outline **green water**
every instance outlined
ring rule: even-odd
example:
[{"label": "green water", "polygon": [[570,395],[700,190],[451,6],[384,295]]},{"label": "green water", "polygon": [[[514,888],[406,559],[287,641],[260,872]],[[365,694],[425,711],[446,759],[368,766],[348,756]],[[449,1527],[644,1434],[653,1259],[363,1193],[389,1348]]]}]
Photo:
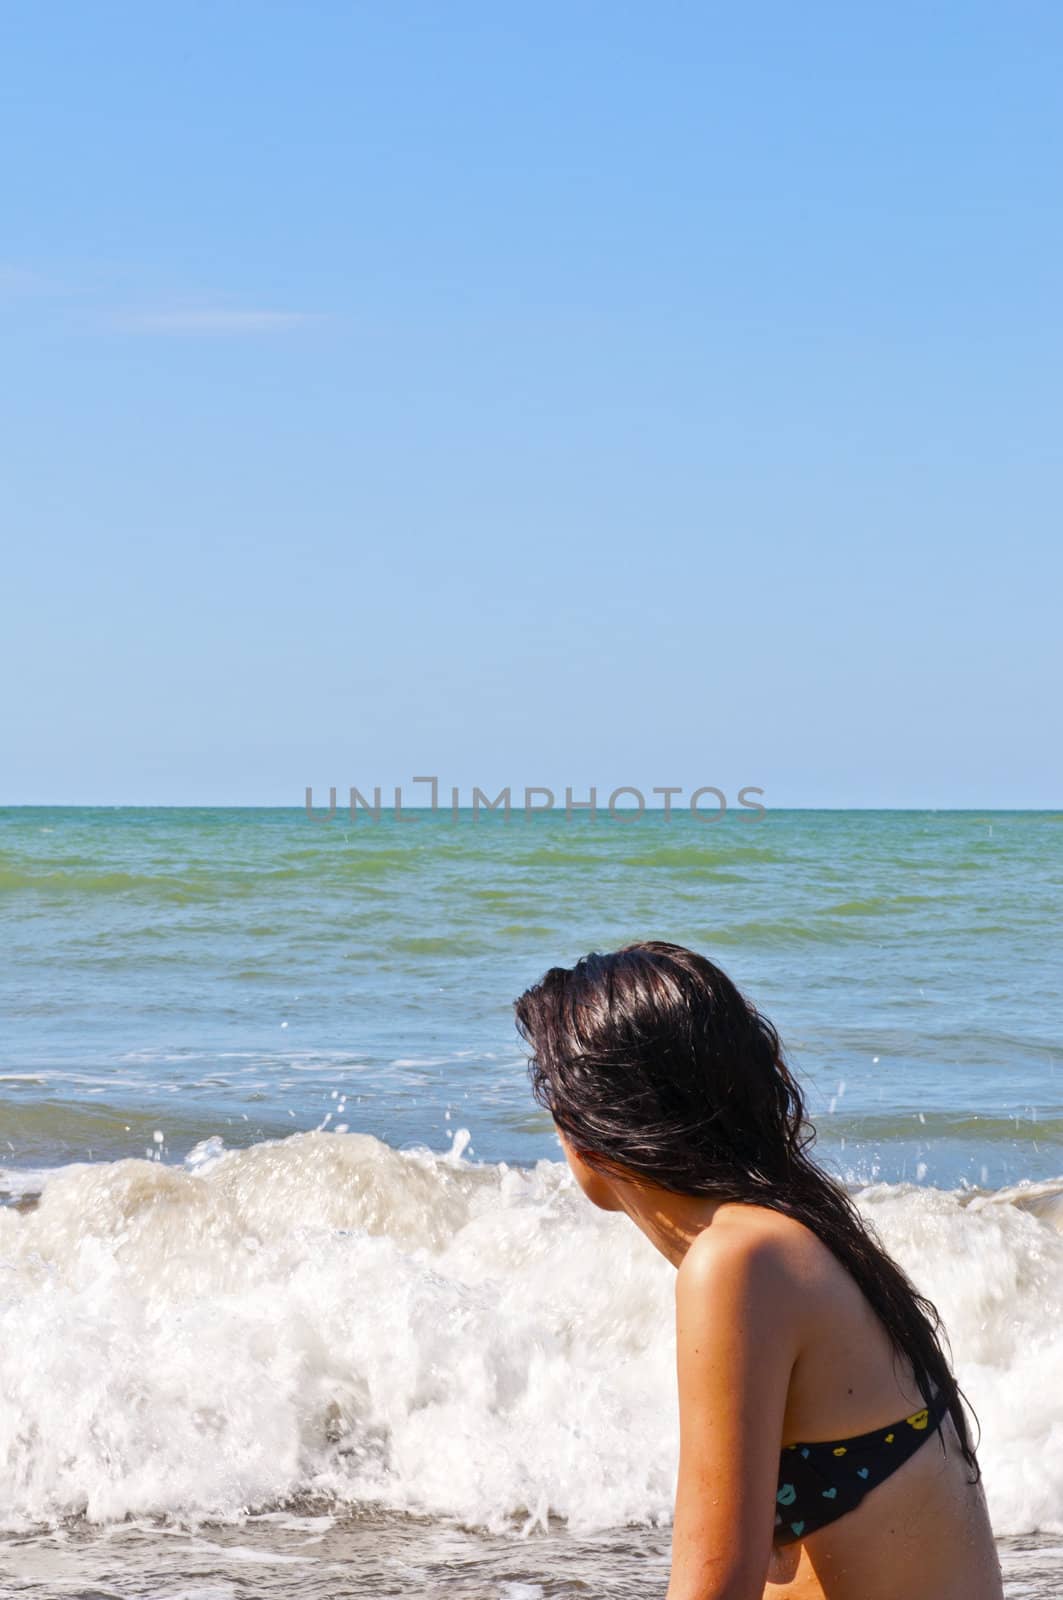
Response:
[{"label": "green water", "polygon": [[311,820],[303,809],[12,808],[0,812],[0,920],[6,956],[0,976],[0,1152],[14,1169],[155,1150],[173,1160],[211,1134],[236,1144],[322,1124],[372,1132],[392,1144],[446,1148],[457,1125],[470,1128],[474,1156],[522,1162],[557,1153],[551,1130],[528,1096],[522,1053],[512,1029],[511,1000],[549,965],[647,935],[692,944],[720,962],[778,1026],[807,1091],[821,1156],[849,1177],[993,1186],[1063,1172],[1063,933],[1063,815],[1025,812],[774,812],[713,822],[649,813],[640,818],[418,814],[411,820]]}]

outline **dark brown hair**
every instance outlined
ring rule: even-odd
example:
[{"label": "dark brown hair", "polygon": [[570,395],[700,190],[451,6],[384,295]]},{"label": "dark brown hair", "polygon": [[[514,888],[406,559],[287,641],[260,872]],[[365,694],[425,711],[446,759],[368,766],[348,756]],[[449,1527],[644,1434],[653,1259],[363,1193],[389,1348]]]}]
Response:
[{"label": "dark brown hair", "polygon": [[887,1331],[895,1351],[910,1360],[916,1382],[928,1406],[935,1389],[946,1396],[966,1460],[981,1476],[956,1382],[939,1340],[941,1316],[888,1253],[847,1192],[805,1154],[816,1133],[774,1027],[712,962],[682,946],[646,940],[605,955],[591,953],[570,969],[553,967],[515,1002],[517,1026],[534,1053],[528,1065],[533,1094],[589,1166],[683,1194],[709,1194],[736,1203],[759,1204],[796,1219],[813,1231],[850,1272]]}]

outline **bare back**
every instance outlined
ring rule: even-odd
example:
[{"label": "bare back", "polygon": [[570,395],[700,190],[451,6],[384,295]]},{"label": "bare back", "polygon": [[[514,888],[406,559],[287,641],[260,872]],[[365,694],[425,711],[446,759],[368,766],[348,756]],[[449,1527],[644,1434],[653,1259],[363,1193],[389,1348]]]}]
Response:
[{"label": "bare back", "polygon": [[[952,1418],[946,1415],[941,1425],[908,1460],[867,1494],[857,1507],[798,1542],[774,1549],[764,1596],[769,1600],[1003,1600],[1002,1581],[982,1486],[969,1484],[974,1473],[963,1456]],[[896,1356],[885,1329],[848,1271],[806,1226],[763,1207],[726,1206],[712,1224],[771,1234],[783,1252],[796,1289],[793,1310],[799,1321],[799,1355],[792,1372],[781,1443],[848,1438],[884,1426],[925,1406],[907,1361]]]}]

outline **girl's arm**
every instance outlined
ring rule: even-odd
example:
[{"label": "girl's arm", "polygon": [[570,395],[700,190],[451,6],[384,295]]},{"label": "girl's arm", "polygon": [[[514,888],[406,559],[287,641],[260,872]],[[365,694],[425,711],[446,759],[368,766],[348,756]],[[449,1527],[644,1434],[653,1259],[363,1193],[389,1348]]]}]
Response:
[{"label": "girl's arm", "polygon": [[668,1600],[762,1600],[771,1555],[784,1413],[798,1342],[794,1288],[772,1240],[752,1242],[729,1232],[713,1240],[708,1229],[690,1247],[679,1268],[676,1283],[676,1325],[680,1431],[680,1453]]}]

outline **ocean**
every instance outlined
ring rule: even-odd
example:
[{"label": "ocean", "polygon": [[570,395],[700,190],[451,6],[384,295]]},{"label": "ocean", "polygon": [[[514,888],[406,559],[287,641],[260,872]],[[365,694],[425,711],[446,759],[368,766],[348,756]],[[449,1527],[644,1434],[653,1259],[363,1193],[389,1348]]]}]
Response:
[{"label": "ocean", "polygon": [[237,1596],[442,1596],[504,1600],[664,1594],[677,1443],[669,1267],[624,1217],[595,1211],[572,1184],[548,1119],[532,1102],[511,1000],[548,967],[643,936],[686,942],[719,962],[777,1026],[807,1095],[818,1159],[841,1180],[946,1323],[958,1377],[979,1419],[981,1464],[1010,1599],[1063,1593],[1063,814],[1038,812],[771,811],[708,823],[686,816],[430,815],[311,819],[303,809],[6,808],[0,824],[0,1596],[224,1600]]}]

